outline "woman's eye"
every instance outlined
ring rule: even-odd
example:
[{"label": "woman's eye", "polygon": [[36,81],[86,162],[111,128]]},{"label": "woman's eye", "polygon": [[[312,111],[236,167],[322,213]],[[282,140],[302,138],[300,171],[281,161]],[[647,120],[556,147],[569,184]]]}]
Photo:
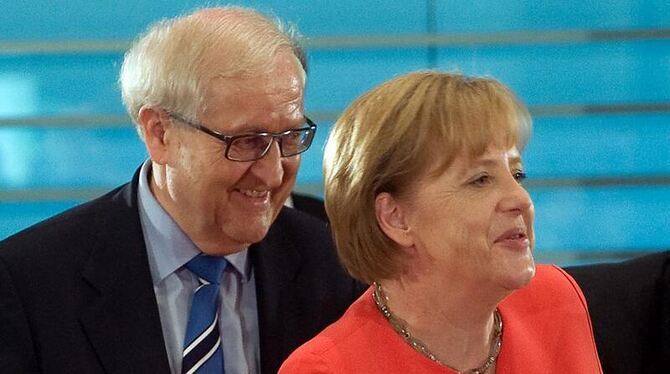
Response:
[{"label": "woman's eye", "polygon": [[490,184],[493,180],[493,178],[489,175],[481,175],[476,178],[469,183],[472,185],[480,187],[483,186]]},{"label": "woman's eye", "polygon": [[513,171],[513,176],[518,183],[522,183],[527,177],[527,175],[525,172],[521,171],[515,171],[514,173]]}]

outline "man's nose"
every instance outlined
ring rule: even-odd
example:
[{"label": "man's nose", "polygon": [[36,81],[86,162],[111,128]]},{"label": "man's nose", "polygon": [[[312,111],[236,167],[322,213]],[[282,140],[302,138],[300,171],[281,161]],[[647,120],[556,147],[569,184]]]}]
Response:
[{"label": "man's nose", "polygon": [[283,173],[284,173],[279,145],[277,139],[274,139],[267,153],[261,158],[255,161],[251,169],[254,175],[258,177],[269,187],[276,187],[280,185],[283,178]]}]

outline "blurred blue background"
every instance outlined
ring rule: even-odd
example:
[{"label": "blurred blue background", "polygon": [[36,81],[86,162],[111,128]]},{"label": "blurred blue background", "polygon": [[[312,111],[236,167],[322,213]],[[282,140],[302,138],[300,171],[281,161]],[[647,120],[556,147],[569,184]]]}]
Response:
[{"label": "blurred blue background", "polygon": [[[338,0],[258,0],[237,3],[257,8],[296,24],[306,38],[310,68],[307,92],[307,112],[320,125],[315,146],[305,156],[296,189],[318,195],[322,192],[321,160],[323,143],[334,119],[356,96],[387,79],[412,70],[435,68],[492,76],[505,82],[530,106],[535,122],[534,134],[524,156],[529,177],[527,186],[536,204],[537,257],[542,261],[565,264],[614,260],[670,248],[670,3],[666,0],[620,0],[587,2],[574,0],[449,1],[445,0]],[[146,156],[122,105],[116,79],[123,52],[133,38],[155,20],[180,14],[198,6],[213,5],[212,1],[45,0],[4,2],[0,16],[0,239],[42,219],[98,195],[128,180]]]}]

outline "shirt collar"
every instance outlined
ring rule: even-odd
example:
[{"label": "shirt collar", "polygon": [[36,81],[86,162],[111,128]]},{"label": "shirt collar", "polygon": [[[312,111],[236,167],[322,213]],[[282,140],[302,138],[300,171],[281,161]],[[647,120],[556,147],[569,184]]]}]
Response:
[{"label": "shirt collar", "polygon": [[250,263],[248,259],[248,248],[245,248],[244,250],[230,255],[224,256],[230,264],[242,277],[243,283],[249,280],[251,273],[251,268]]},{"label": "shirt collar", "polygon": [[[149,185],[149,178],[151,170],[151,160],[146,160],[143,164],[140,171],[138,190],[138,201],[140,217],[146,245],[153,283],[155,287],[171,274],[178,270],[194,257],[201,253],[197,247],[162,207],[151,192]],[[248,248],[244,250],[224,257],[241,276],[244,281],[248,280],[251,274],[251,268],[248,258]]]}]

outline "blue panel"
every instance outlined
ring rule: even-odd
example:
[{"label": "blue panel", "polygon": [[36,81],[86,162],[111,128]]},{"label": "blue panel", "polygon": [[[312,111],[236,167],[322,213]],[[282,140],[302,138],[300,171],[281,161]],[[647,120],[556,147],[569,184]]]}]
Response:
[{"label": "blue panel", "polygon": [[145,29],[148,24],[162,18],[174,16],[197,6],[203,6],[212,1],[194,0],[166,1],[100,0],[96,1],[78,0],[57,0],[41,1],[19,0],[17,1],[3,1],[3,10],[0,14],[0,33],[3,39],[18,40],[48,40],[71,39],[79,40],[94,39],[126,39],[131,38]]},{"label": "blue panel", "polygon": [[12,117],[62,115],[123,114],[125,110],[122,104],[117,83],[118,72],[123,56],[115,54],[107,55],[53,55],[10,57],[0,57],[0,117]]},{"label": "blue panel", "polygon": [[[649,42],[601,43],[573,45],[454,48],[440,49],[440,68],[451,70],[457,69],[470,74],[489,74],[508,84],[530,105],[555,104],[657,102],[670,101],[670,40]],[[116,114],[124,113],[116,81],[121,55],[85,55],[81,56],[40,56],[0,59],[0,118],[42,115]],[[341,110],[357,96],[373,86],[398,74],[428,67],[427,49],[405,49],[352,50],[346,51],[312,50],[310,54],[311,69],[307,92],[309,111]]]},{"label": "blue panel", "polygon": [[95,188],[104,187],[114,187],[130,179],[135,169],[140,165],[146,154],[143,145],[130,125],[126,128],[90,129],[54,129],[0,128],[0,189],[89,187]]},{"label": "blue panel", "polygon": [[670,114],[592,116],[567,118],[563,117],[542,117],[535,119],[534,133],[524,155],[527,170],[531,178],[576,177],[654,176],[663,175],[670,175]]},{"label": "blue panel", "polygon": [[[0,118],[53,115],[125,114],[116,80],[122,57],[118,55],[80,55],[76,56],[37,56],[14,58],[0,58]],[[401,73],[426,67],[426,51],[422,49],[388,50],[338,51],[315,50],[309,54],[310,68],[307,91],[307,104],[310,111],[341,110],[357,96],[373,86]]]},{"label": "blue panel", "polygon": [[336,51],[318,50],[310,52],[310,60],[311,68],[307,84],[307,92],[306,103],[308,111],[341,111],[353,101],[356,97],[377,85],[398,75],[414,70],[427,68],[427,54],[426,49],[418,49],[400,49],[396,50],[388,49]]},{"label": "blue panel", "polygon": [[44,202],[40,203],[32,202],[8,203],[4,202],[0,202],[0,240],[29,226],[47,218],[55,214],[63,211],[79,203],[79,201],[67,201],[63,202]]},{"label": "blue panel", "polygon": [[[146,29],[147,25],[160,19],[181,14],[197,7],[206,6],[214,2],[205,0],[171,0],[167,1],[103,0],[94,1],[80,0],[62,0],[34,1],[20,0],[3,2],[3,10],[0,14],[0,33],[3,39],[16,40],[101,39],[130,39]],[[353,0],[344,0],[329,2],[317,2],[310,0],[257,0],[253,1],[237,1],[238,4],[254,7],[266,13],[274,14],[286,21],[296,23],[305,35],[334,35],[398,33],[415,33],[426,32],[426,1],[376,0],[361,1]]]},{"label": "blue panel", "polygon": [[506,83],[528,104],[562,104],[613,103],[666,101],[670,99],[670,40],[553,45],[486,46],[466,48],[443,48],[439,50],[439,67],[479,75],[490,75]]},{"label": "blue panel", "polygon": [[505,1],[489,0],[479,1],[446,0],[435,1],[438,27],[439,32],[445,33],[482,32],[492,32],[526,30],[594,29],[606,30],[619,28],[632,29],[670,26],[670,3],[666,0],[631,0],[593,1],[571,0],[511,0]]},{"label": "blue panel", "polygon": [[651,249],[670,248],[670,186],[650,187],[620,187],[580,189],[576,188],[562,189],[535,189],[530,191],[535,204],[536,216],[536,247],[540,250],[563,250],[584,249],[588,250]]},{"label": "blue panel", "polygon": [[[475,2],[458,0],[436,1],[436,23],[440,32],[488,32],[518,30],[586,29],[596,27],[600,29],[665,27],[669,25],[670,4],[664,0],[637,1],[627,0],[592,2],[550,0],[552,1],[516,0],[502,2],[492,0]],[[190,9],[213,3],[205,0],[136,1],[124,0],[115,1],[55,0],[44,2],[21,0],[4,2],[0,19],[0,34],[5,39],[29,40],[49,39],[132,38],[150,23],[161,18],[174,16]],[[316,2],[309,0],[256,0],[236,2],[243,5],[252,6],[298,24],[306,35],[336,35],[425,32],[428,1],[378,0],[365,1],[345,0],[334,2]]]},{"label": "blue panel", "polygon": [[322,1],[304,0],[261,0],[245,2],[252,6],[256,6],[262,10],[270,10],[282,19],[296,23],[303,34],[309,37],[316,36],[351,35],[410,34],[423,33],[427,31],[427,1],[383,0],[369,0],[365,1],[355,0]]}]

